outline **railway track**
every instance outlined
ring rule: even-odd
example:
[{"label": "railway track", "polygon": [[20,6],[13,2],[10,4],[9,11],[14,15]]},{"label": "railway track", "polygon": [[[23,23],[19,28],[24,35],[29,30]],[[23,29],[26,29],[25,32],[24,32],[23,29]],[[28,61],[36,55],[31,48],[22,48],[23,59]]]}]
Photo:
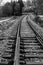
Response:
[{"label": "railway track", "polygon": [[[9,30],[5,31],[7,34],[7,31],[11,32],[10,35],[6,35],[6,36],[0,38],[0,44],[1,42],[0,47],[0,65],[11,65],[9,64],[14,65],[43,65],[43,49],[42,42],[38,41],[40,40],[40,36],[39,35],[35,30],[34,26],[30,24],[31,23],[26,20],[28,20],[28,16],[26,15],[27,16],[23,16],[18,20],[18,24],[14,25],[14,24],[9,27]],[[12,30],[13,28],[12,32],[10,31],[9,31],[11,26],[12,26]],[[17,20],[16,21],[17,23]],[[37,34],[36,35],[36,33],[37,33]],[[42,40],[41,39],[41,41],[42,41]],[[3,42],[3,43],[2,44],[2,42]],[[4,44],[4,45],[3,46],[3,44]],[[2,45],[2,46],[1,47],[1,45]],[[2,52],[3,52],[3,53],[2,54]]]},{"label": "railway track", "polygon": [[[21,18],[16,20],[15,19],[16,23],[14,21],[12,22],[10,27],[8,27],[10,28],[4,31],[4,36],[2,33],[2,36],[0,38],[0,65],[13,65],[14,61],[15,53],[16,42],[18,30],[18,27],[20,22],[24,16],[21,16],[23,17],[19,17]],[[12,23],[13,23],[13,24],[12,25]]]},{"label": "railway track", "polygon": [[[43,65],[43,47],[39,40],[41,39],[39,37],[41,36],[37,36],[39,35],[35,33],[37,32],[34,32],[33,25],[29,24],[31,25],[28,24],[26,18],[27,20],[27,17],[23,19],[21,24],[20,27],[19,31],[20,30],[18,37],[19,39],[18,38],[19,43],[17,45],[15,56],[14,62],[15,61],[14,65]],[[37,37],[38,37],[38,38],[37,39]]]}]

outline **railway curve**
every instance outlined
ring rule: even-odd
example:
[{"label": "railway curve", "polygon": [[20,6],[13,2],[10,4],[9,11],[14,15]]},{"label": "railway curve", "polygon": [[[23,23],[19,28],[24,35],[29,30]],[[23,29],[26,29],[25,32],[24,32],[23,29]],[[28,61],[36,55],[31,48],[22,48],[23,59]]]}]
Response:
[{"label": "railway curve", "polygon": [[[38,33],[36,28],[35,27],[31,22],[29,19],[29,16],[28,18],[29,15],[24,15],[22,16],[16,20],[15,21],[16,22],[15,24],[13,19],[13,22],[7,26],[9,27],[4,31],[4,35],[1,37],[0,38],[0,53],[1,51],[0,58],[0,65],[43,65],[43,42],[42,38],[39,33]],[[12,28],[12,32],[11,30]],[[3,40],[3,44],[2,42]],[[8,35],[8,33],[9,33],[9,34]],[[2,45],[2,46],[1,47],[1,45]],[[2,49],[2,47],[3,47],[3,48]],[[3,52],[3,53],[2,54],[2,52]]]},{"label": "railway curve", "polygon": [[[43,49],[42,42],[40,42],[40,38],[42,40],[39,35],[39,32],[38,34],[31,22],[27,22],[30,21],[26,19],[28,19],[28,16],[24,17],[26,18],[23,18],[21,25],[21,27],[19,28],[21,28],[19,33],[20,35],[18,41],[19,41],[18,45],[18,49],[17,48],[16,53],[18,51],[18,53],[16,57],[17,60],[16,60],[14,65],[43,65]],[[16,61],[17,61],[17,62],[16,63]]]}]

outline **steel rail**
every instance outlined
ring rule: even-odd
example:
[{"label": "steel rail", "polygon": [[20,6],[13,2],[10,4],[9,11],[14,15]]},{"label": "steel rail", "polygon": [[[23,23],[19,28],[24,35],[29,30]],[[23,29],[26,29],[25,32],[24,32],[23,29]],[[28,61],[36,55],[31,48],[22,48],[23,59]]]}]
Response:
[{"label": "steel rail", "polygon": [[32,22],[27,20],[27,22],[36,35],[36,37],[42,46],[43,46],[43,41],[41,37],[41,36],[36,29],[36,27],[31,23]]},{"label": "steel rail", "polygon": [[[23,19],[23,17],[19,22],[18,27],[17,36],[16,43],[15,54],[14,61],[14,65],[20,65],[19,63],[20,59],[19,61],[20,55],[20,47],[21,35],[20,33],[21,29],[21,23]],[[31,28],[34,32],[38,41],[41,43],[43,43],[39,41],[41,41],[40,38],[39,34],[35,29],[34,25],[32,25],[32,24],[29,20],[28,22],[28,17],[26,18],[27,22]],[[33,63],[28,63],[31,64]],[[22,50],[22,49],[21,48],[21,50]],[[23,54],[22,53],[22,55],[23,55]],[[35,64],[35,63],[34,62],[34,64]],[[37,63],[36,62],[36,64],[37,64]],[[41,64],[42,64],[42,63],[41,62]]]},{"label": "steel rail", "polygon": [[19,53],[20,45],[19,47],[20,43],[20,35],[21,23],[23,19],[25,16],[22,16],[18,23],[19,23],[18,26],[17,36],[16,43],[15,54],[14,60],[14,64],[12,65],[19,65]]},{"label": "steel rail", "polygon": [[[12,52],[14,52],[14,54],[13,57],[15,57],[16,54],[15,54],[15,51],[14,50],[16,50],[16,44],[17,42],[16,42],[19,38],[17,38],[18,37],[18,28],[21,28],[19,27],[20,25],[19,26],[21,18],[23,18],[24,16],[20,17],[20,19],[18,19],[17,30],[15,36],[8,36],[6,37],[6,36],[3,36],[0,38],[0,41],[5,40],[8,41],[8,40],[14,41],[15,40],[15,42],[12,44],[15,45],[14,47],[14,50]],[[4,64],[5,65],[5,63],[8,65],[10,64],[10,62],[9,61],[11,60],[11,63],[12,63],[12,61],[14,61],[14,58],[9,60],[8,63],[5,62],[5,63],[0,62],[0,64]],[[7,42],[6,42],[6,46],[3,52],[6,51],[6,50],[8,46],[7,46]],[[17,51],[18,51],[18,48],[17,48]],[[8,52],[10,51],[8,50]],[[5,58],[2,58],[5,59]],[[14,22],[13,22],[14,23]],[[9,43],[10,44],[10,43]],[[14,43],[15,43],[15,44]],[[4,53],[3,53],[4,54]],[[7,59],[6,60],[7,60]]]}]

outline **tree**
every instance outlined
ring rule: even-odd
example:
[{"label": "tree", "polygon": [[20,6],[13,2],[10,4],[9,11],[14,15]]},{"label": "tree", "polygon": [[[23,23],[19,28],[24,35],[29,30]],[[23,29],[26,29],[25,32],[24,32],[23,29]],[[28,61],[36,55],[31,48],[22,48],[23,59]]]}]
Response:
[{"label": "tree", "polygon": [[4,16],[3,15],[2,7],[0,7],[0,17]]},{"label": "tree", "polygon": [[11,16],[12,14],[12,7],[10,3],[6,3],[3,7],[2,9],[3,11],[3,15],[6,16]]},{"label": "tree", "polygon": [[27,6],[28,8],[31,4],[30,0],[27,0]]},{"label": "tree", "polygon": [[14,15],[14,8],[16,4],[15,1],[13,2],[11,2],[12,10],[12,12],[13,10],[12,15]]},{"label": "tree", "polygon": [[43,14],[43,0],[37,0],[37,5],[38,3],[37,7],[39,14]]}]

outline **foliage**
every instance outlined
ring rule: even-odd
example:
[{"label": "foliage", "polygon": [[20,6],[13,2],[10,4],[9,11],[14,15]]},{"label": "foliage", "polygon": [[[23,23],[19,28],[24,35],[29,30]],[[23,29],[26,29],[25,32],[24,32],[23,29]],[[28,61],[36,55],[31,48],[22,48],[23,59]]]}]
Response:
[{"label": "foliage", "polygon": [[30,1],[31,0],[28,0],[27,3],[27,7],[32,5]]},{"label": "foliage", "polygon": [[13,11],[14,5],[14,1],[13,3],[9,3],[7,2],[3,7],[2,5],[2,9],[0,6],[0,17],[3,16],[9,16],[13,15],[14,9]]},{"label": "foliage", "polygon": [[16,4],[15,1],[11,3],[12,9],[12,15],[14,15],[14,8]]},{"label": "foliage", "polygon": [[43,0],[37,0],[37,9],[39,14],[43,14]]},{"label": "foliage", "polygon": [[18,14],[18,11],[20,7],[18,6],[21,6],[17,4],[19,3],[14,1],[12,2],[8,3],[10,2],[8,2],[3,6],[2,7],[0,10],[0,17],[3,16],[13,16],[15,12]]},{"label": "foliage", "polygon": [[2,17],[2,12],[3,14],[2,8],[1,6],[0,9],[0,17]]},{"label": "foliage", "polygon": [[3,14],[3,16],[11,16],[12,14],[12,7],[10,3],[6,3],[2,8]]}]

